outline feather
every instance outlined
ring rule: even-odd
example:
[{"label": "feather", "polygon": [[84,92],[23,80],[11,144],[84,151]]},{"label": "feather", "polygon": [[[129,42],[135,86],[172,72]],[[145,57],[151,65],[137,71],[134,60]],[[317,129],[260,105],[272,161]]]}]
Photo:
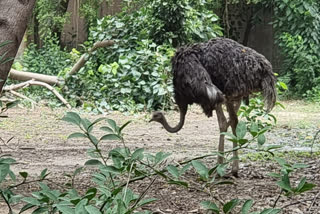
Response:
[{"label": "feather", "polygon": [[271,63],[265,57],[254,50],[244,46],[230,39],[222,38],[216,38],[204,43],[199,43],[180,48],[176,53],[172,60],[173,79],[175,98],[177,104],[182,103],[190,104],[197,103],[203,108],[205,114],[210,117],[217,104],[222,104],[225,100],[240,100],[246,98],[251,94],[255,92],[261,91],[265,98],[267,110],[271,110],[275,103],[276,99],[276,78],[273,73]]}]

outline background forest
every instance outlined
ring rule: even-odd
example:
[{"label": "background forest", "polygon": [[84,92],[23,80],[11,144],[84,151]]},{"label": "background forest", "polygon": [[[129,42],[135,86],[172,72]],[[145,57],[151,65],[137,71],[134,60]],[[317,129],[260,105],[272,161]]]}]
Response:
[{"label": "background forest", "polygon": [[[74,64],[95,42],[110,39],[116,41],[115,45],[105,48],[100,48],[91,55],[83,68],[72,78],[66,78],[66,82],[57,88],[73,106],[81,106],[90,111],[103,112],[110,110],[135,111],[158,109],[167,109],[172,107],[172,89],[170,60],[177,47],[196,42],[201,42],[219,36],[229,37],[245,45],[252,46],[272,61],[275,72],[279,74],[279,79],[288,86],[288,90],[280,95],[284,98],[305,99],[316,102],[320,102],[320,53],[319,48],[320,28],[320,3],[315,0],[304,1],[300,0],[218,0],[152,0],[142,1],[138,0],[124,1],[83,0],[79,1],[65,0],[38,0],[33,15],[26,37],[26,48],[20,58],[14,65],[15,69],[25,71],[59,76],[64,77]],[[59,105],[52,93],[38,87],[24,88],[24,94],[35,100],[48,99],[51,106]],[[72,32],[66,32],[65,26],[71,23]],[[109,9],[102,12],[102,7]]]},{"label": "background forest", "polygon": [[[82,113],[66,112],[66,108],[57,108],[53,111],[46,107],[40,107],[33,111],[28,108],[13,108],[9,118],[5,112],[19,102],[0,102],[1,131],[0,142],[0,213],[69,213],[73,214],[126,213],[237,213],[246,214],[319,213],[320,181],[319,107],[320,97],[320,4],[318,0],[104,0],[37,0],[24,40],[12,69],[4,91],[6,100],[12,95],[23,98],[23,104],[32,105],[40,101],[52,107],[64,105]],[[225,110],[216,108],[217,117],[209,120],[196,109],[189,111],[185,126],[178,134],[168,133],[157,124],[150,123],[148,111],[159,109],[166,110],[174,109],[171,58],[180,46],[206,41],[216,37],[226,37],[257,50],[272,62],[274,71],[278,77],[277,87],[279,96],[287,106],[278,103],[272,112],[265,112],[263,100],[257,95],[245,105],[240,106],[238,113],[229,111],[228,119],[220,114]],[[12,60],[6,49],[0,56],[0,66]],[[239,174],[229,174],[231,163],[239,160]],[[54,84],[29,78],[36,73],[42,78],[50,76]],[[178,114],[168,111],[166,115],[170,123],[177,120]],[[15,4],[19,10],[25,6],[21,0]],[[6,48],[11,41],[0,43],[0,49]],[[17,79],[23,74],[28,74],[29,79]],[[212,149],[211,140],[214,146],[219,143],[218,150]],[[230,142],[222,149],[225,140]],[[180,124],[185,123],[180,114]],[[93,113],[109,113],[102,116]],[[123,114],[117,111],[135,113]]]}]

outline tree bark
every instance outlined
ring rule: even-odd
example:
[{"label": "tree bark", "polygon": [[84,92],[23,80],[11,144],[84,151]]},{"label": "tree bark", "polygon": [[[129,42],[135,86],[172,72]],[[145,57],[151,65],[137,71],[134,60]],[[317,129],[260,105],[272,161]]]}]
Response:
[{"label": "tree bark", "polygon": [[[8,50],[7,57],[15,57],[17,53],[20,44],[25,33],[28,21],[31,16],[33,8],[34,8],[35,0],[0,0],[0,43],[7,41],[12,41],[12,43],[6,46],[0,50],[0,56]],[[0,66],[0,79],[2,80],[0,83],[0,92],[1,92],[10,70],[13,62],[12,60]]]}]

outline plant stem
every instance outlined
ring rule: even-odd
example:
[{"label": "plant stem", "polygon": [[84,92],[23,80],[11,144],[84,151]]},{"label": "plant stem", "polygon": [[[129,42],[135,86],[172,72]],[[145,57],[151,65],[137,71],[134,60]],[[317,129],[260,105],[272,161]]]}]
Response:
[{"label": "plant stem", "polygon": [[12,214],[13,212],[9,202],[5,196],[2,190],[1,193],[1,197],[3,198],[9,209],[9,214]]},{"label": "plant stem", "polygon": [[279,200],[283,192],[283,189],[281,189],[280,193],[277,198],[273,206],[273,208],[275,208],[277,203]]}]

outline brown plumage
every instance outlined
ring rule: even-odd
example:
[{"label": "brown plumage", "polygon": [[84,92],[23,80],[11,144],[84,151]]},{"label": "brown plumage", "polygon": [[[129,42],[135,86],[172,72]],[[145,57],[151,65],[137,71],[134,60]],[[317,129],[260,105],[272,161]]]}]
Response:
[{"label": "brown plumage", "polygon": [[[213,110],[217,110],[217,114],[219,122],[220,131],[226,131],[230,124],[234,133],[238,120],[236,115],[242,99],[247,99],[249,95],[255,92],[262,92],[265,99],[266,107],[268,112],[274,107],[276,100],[276,78],[273,73],[271,64],[265,57],[254,50],[244,46],[230,39],[222,38],[216,38],[204,43],[199,43],[189,46],[180,48],[176,53],[172,60],[173,81],[174,89],[174,98],[180,110],[180,121],[178,125],[174,127],[169,126],[163,114],[159,112],[154,112],[151,121],[156,121],[161,123],[167,131],[174,133],[179,131],[183,126],[187,110],[188,104],[196,103],[200,105],[207,116],[211,118]],[[226,104],[230,119],[229,124],[225,118],[221,106],[222,104]],[[220,144],[224,141],[220,139]]]}]

